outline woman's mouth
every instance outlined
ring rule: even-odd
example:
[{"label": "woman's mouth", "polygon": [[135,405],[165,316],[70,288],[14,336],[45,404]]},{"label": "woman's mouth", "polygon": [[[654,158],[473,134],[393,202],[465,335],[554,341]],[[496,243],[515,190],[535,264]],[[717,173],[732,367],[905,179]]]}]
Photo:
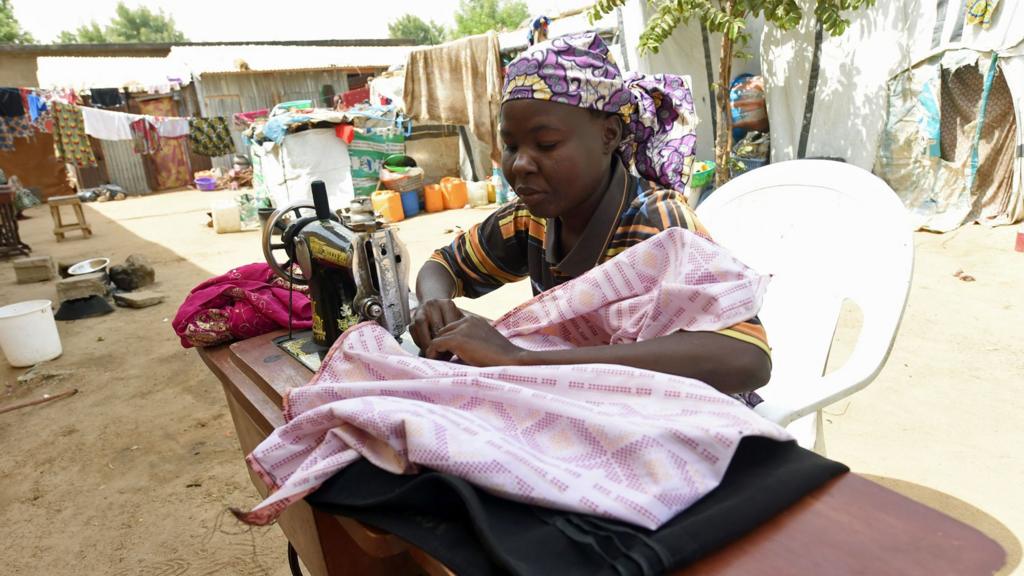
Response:
[{"label": "woman's mouth", "polygon": [[527,186],[516,187],[515,191],[518,197],[525,199],[527,198],[540,196],[543,193],[535,188]]}]

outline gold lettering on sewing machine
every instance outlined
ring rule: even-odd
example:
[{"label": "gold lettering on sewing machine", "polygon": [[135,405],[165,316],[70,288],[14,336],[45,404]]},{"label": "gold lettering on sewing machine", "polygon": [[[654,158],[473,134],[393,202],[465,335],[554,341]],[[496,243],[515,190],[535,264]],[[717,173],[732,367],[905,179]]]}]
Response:
[{"label": "gold lettering on sewing machine", "polygon": [[321,339],[325,337],[325,332],[323,324],[323,319],[317,311],[316,302],[311,300],[312,316],[312,330],[315,338],[319,338]]},{"label": "gold lettering on sewing machine", "polygon": [[319,238],[313,236],[308,239],[308,243],[311,253],[316,259],[334,264],[343,267],[348,267],[350,263],[350,256],[347,252],[329,245]]}]

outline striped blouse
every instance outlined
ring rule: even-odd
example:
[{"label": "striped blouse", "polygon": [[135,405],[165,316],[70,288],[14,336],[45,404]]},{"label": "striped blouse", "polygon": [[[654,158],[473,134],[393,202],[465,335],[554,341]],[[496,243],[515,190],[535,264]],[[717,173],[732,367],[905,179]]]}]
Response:
[{"label": "striped blouse", "polygon": [[[456,281],[456,296],[477,297],[488,293],[506,283],[515,282],[529,277],[535,294],[580,276],[588,270],[669,227],[683,227],[709,238],[708,232],[700,223],[679,192],[672,190],[647,190],[619,164],[615,170],[609,186],[575,248],[562,258],[558,257],[558,220],[535,217],[523,202],[517,201],[504,205],[482,222],[459,234],[450,245],[435,251],[431,259],[443,265]],[[752,344],[770,354],[764,327],[756,317],[719,332]]]}]

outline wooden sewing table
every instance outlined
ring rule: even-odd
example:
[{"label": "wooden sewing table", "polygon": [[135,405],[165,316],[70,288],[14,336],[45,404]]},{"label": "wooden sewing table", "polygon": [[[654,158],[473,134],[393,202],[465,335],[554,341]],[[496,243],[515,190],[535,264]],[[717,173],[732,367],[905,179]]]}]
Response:
[{"label": "wooden sewing table", "polygon": [[[829,482],[762,526],[714,554],[675,574],[680,575],[808,575],[881,574],[964,575],[993,574],[1005,565],[1006,554],[997,543],[970,526],[851,472]],[[318,511],[301,501],[285,511],[278,523],[312,576],[429,574],[434,575],[452,574],[441,563],[398,538],[346,518]],[[222,383],[243,454],[248,454],[276,427],[282,424],[281,395],[287,388],[307,384],[311,372],[275,346],[272,340],[286,332],[278,332],[223,346],[198,350],[201,358]],[[267,486],[250,471],[252,482],[262,496],[267,496]]]}]

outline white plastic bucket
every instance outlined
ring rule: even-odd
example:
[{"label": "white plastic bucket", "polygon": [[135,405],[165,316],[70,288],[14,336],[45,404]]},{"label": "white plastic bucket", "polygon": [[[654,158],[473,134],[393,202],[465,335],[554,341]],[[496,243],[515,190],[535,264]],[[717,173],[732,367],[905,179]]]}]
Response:
[{"label": "white plastic bucket", "polygon": [[9,363],[15,367],[25,367],[56,358],[62,354],[62,346],[51,306],[52,302],[48,300],[32,300],[0,307],[0,346]]},{"label": "white plastic bucket", "polygon": [[214,229],[217,234],[237,232],[241,231],[241,219],[240,208],[237,202],[229,200],[221,200],[211,205]]}]

